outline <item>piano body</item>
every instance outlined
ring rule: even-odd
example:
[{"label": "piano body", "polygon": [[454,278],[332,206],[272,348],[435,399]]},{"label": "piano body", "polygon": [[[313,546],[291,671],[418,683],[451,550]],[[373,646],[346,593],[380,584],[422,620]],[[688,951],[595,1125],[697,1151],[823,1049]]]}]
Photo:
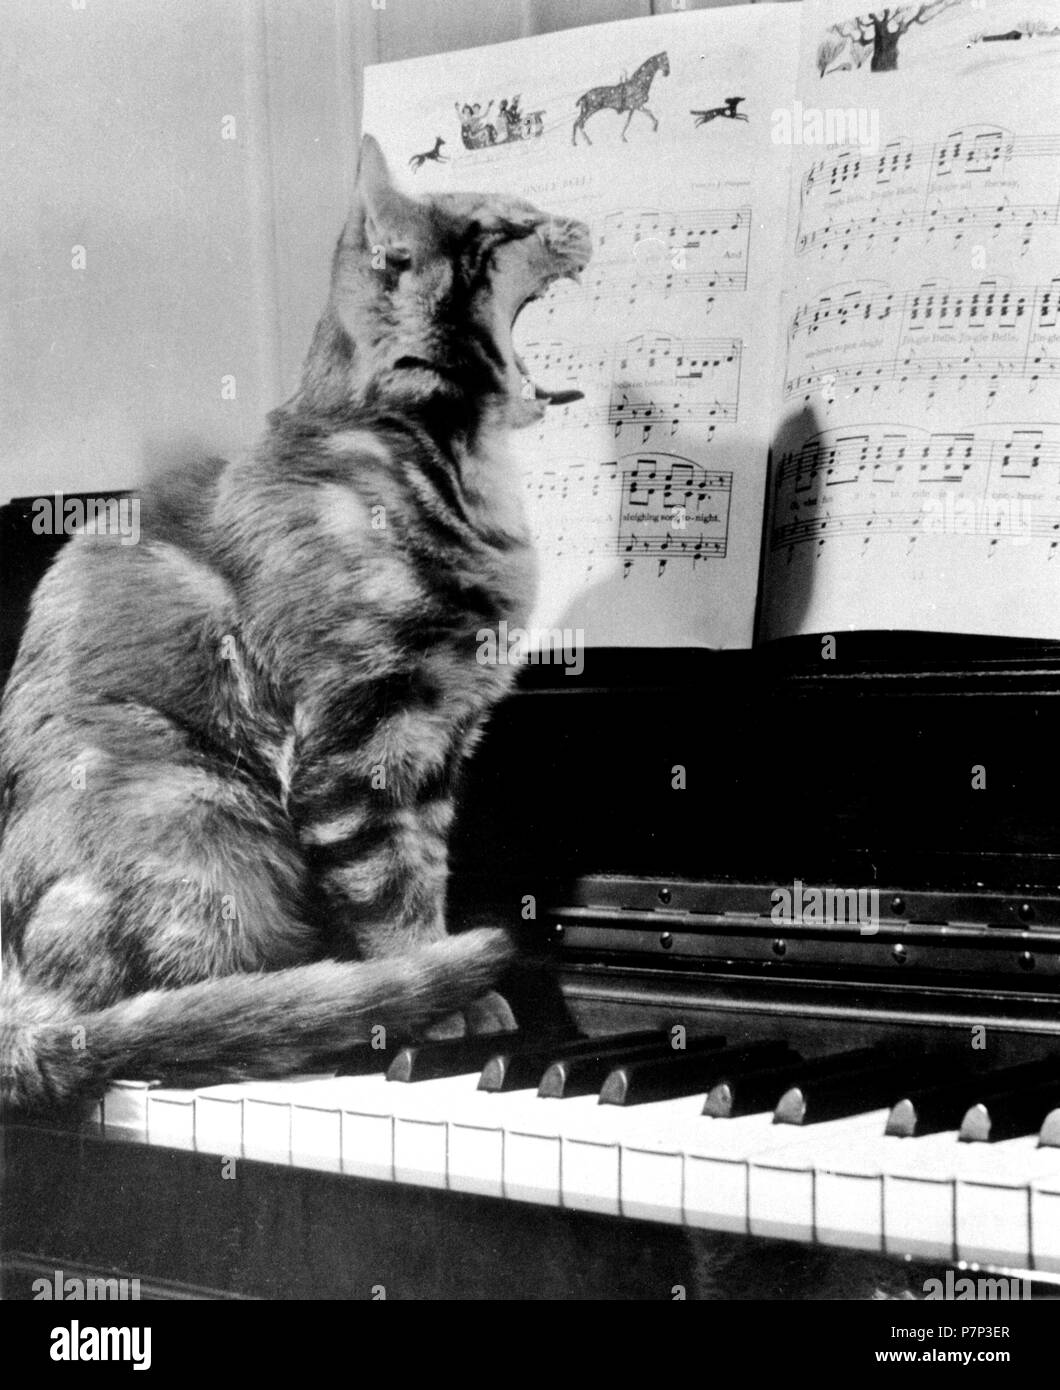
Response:
[{"label": "piano body", "polygon": [[[1060,689],[1060,652],[1045,644],[840,633],[832,662],[814,638],[748,653],[588,652],[581,677],[557,667],[527,667],[519,692],[499,710],[469,773],[453,857],[452,922],[502,921],[523,939],[527,964],[505,984],[522,1029],[517,1038],[363,1052],[323,1062],[313,1076],[219,1085],[126,1078],[83,1112],[9,1122],[5,1133],[4,1272],[7,1297],[26,1297],[39,1276],[140,1277],[143,1296],[255,1298],[923,1298],[926,1280],[948,1271],[1032,1281],[1036,1297],[1060,1286],[1060,837],[1055,717]],[[12,657],[25,599],[58,542],[28,533],[28,503],[12,503],[2,514],[7,563],[2,656]]]}]

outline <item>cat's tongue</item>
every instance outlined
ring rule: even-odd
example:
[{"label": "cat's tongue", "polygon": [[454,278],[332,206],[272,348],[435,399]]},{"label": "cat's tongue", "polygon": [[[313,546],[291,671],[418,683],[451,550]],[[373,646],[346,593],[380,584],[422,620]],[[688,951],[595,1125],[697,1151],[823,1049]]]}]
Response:
[{"label": "cat's tongue", "polygon": [[521,356],[517,352],[514,356],[516,365],[524,381],[533,386],[534,398],[555,406],[568,404],[584,398],[584,393],[578,390],[561,390],[553,391],[546,388],[533,381]]}]

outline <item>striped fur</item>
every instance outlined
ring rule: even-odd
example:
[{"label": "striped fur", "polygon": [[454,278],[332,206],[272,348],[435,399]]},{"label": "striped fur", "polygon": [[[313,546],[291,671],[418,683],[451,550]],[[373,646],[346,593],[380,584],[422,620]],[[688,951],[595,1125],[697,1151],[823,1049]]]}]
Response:
[{"label": "striped fur", "polygon": [[106,535],[75,537],[40,584],[0,716],[5,973],[0,989],[0,1099],[23,1107],[68,1100],[126,1074],[281,1075],[318,1053],[367,1038],[373,1025],[440,1033],[510,1024],[510,1010],[489,988],[510,954],[501,932],[446,936],[447,839],[458,773],[511,670],[476,662],[478,629],[526,621],[535,586],[535,565],[504,443],[506,431],[541,415],[548,393],[527,391],[510,330],[523,301],[587,260],[587,230],[515,200],[450,194],[412,201],[394,189],[377,145],[365,138],[354,208],[335,255],[331,293],[295,396],[272,414],[264,440],[250,458],[158,476],[142,491],[140,543],[125,547]]}]

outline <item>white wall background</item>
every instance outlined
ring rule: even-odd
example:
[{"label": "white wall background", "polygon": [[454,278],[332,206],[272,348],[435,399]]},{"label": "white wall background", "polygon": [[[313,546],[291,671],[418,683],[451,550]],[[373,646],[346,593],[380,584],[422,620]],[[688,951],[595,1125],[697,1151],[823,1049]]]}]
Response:
[{"label": "white wall background", "polygon": [[[16,495],[133,486],[150,460],[236,450],[255,441],[267,410],[290,392],[325,294],[331,251],[345,215],[359,137],[362,66],[671,9],[671,0],[5,0],[0,58],[0,170],[4,195],[0,274],[0,503]],[[719,0],[687,0],[684,8],[708,8]],[[235,378],[235,399],[223,398],[227,377]]]}]

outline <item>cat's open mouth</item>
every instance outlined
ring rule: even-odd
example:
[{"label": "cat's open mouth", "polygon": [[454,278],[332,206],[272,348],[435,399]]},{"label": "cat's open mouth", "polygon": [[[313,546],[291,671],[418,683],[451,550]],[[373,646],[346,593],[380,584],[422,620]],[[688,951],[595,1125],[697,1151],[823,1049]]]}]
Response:
[{"label": "cat's open mouth", "polygon": [[[552,390],[533,381],[525,362],[513,346],[513,358],[524,382],[531,388],[534,399],[541,401],[548,405],[566,405],[584,398],[584,393],[576,389]],[[572,268],[550,276],[540,290],[533,292],[525,298],[516,310],[511,327],[513,335],[520,316],[528,305],[543,298],[546,291],[558,280],[568,278],[578,283],[580,279],[580,268]]]}]

